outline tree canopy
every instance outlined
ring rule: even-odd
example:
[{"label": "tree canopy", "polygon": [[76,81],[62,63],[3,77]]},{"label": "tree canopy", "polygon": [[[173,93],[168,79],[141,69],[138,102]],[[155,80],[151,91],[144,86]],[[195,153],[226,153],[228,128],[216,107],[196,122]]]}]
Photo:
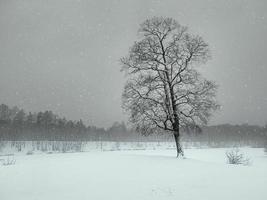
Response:
[{"label": "tree canopy", "polygon": [[171,18],[154,17],[145,21],[140,25],[139,33],[143,37],[130,48],[129,54],[121,59],[122,69],[129,78],[124,88],[123,97],[123,108],[130,113],[129,119],[138,131],[144,134],[150,134],[161,129],[171,132],[178,137],[181,128],[207,124],[211,115],[218,107],[216,100],[216,91],[217,87],[215,83],[204,78],[198,71],[196,67],[206,62],[210,57],[210,51],[207,43],[200,36],[189,33],[188,28],[179,24],[177,21]]}]

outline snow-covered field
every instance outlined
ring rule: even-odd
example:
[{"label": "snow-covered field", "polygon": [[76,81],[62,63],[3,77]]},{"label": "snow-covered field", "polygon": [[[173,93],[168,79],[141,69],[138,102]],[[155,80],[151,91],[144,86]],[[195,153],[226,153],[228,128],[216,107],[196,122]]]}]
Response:
[{"label": "snow-covered field", "polygon": [[226,164],[226,160],[225,153],[227,149],[219,148],[215,149],[185,149],[186,159],[177,159],[175,156],[175,150],[168,150],[164,149],[154,150],[110,151],[97,151],[74,153],[32,154],[34,155],[15,154],[16,163],[14,165],[0,166],[0,200],[76,200],[80,199],[97,200],[166,200],[170,199],[193,200],[199,199],[208,200],[267,200],[267,194],[266,188],[267,184],[267,157],[264,153],[263,149],[249,148],[242,148],[242,150],[251,160],[252,164],[248,166]]}]

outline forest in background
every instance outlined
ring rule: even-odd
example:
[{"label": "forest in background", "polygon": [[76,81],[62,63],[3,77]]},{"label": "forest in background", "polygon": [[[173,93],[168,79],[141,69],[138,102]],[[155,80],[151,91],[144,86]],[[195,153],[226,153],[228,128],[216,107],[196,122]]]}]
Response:
[{"label": "forest in background", "polygon": [[[139,135],[132,130],[126,127],[125,122],[116,122],[110,127],[106,129],[93,126],[86,126],[82,120],[73,121],[57,115],[51,111],[47,111],[34,113],[30,112],[28,113],[17,107],[10,107],[4,104],[0,104],[0,141],[173,141],[172,135],[164,134],[155,134],[147,137]],[[250,125],[246,124],[238,125],[223,124],[221,125],[201,127],[201,133],[192,131],[184,132],[182,135],[182,141],[188,143],[192,142],[200,145],[205,145],[215,147],[220,147],[232,145],[263,147],[267,141],[267,126]]]}]

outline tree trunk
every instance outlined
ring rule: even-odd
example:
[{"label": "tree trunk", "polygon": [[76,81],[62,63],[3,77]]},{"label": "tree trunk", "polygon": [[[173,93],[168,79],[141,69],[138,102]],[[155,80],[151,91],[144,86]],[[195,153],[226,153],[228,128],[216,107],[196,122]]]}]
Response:
[{"label": "tree trunk", "polygon": [[174,135],[174,137],[176,145],[177,154],[177,158],[180,156],[184,156],[184,154],[180,141],[180,134],[175,132]]}]

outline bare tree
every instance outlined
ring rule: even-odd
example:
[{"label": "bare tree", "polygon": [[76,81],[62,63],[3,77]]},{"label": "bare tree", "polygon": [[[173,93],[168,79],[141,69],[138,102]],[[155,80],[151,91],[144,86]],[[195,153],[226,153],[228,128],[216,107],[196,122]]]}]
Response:
[{"label": "bare tree", "polygon": [[180,131],[182,128],[202,125],[206,124],[213,111],[219,108],[215,98],[216,90],[216,85],[212,82],[205,79],[201,75],[195,68],[197,65],[205,63],[210,57],[208,45],[200,36],[196,36],[189,33],[186,27],[182,26],[172,18],[154,17],[141,24],[139,32],[143,38],[134,44],[130,49],[128,56],[121,59],[122,69],[128,77],[123,94],[123,108],[130,113],[130,122],[132,122],[138,132],[145,134],[145,135],[158,132],[162,129],[174,135],[177,149],[177,157],[184,154],[180,142]]}]

